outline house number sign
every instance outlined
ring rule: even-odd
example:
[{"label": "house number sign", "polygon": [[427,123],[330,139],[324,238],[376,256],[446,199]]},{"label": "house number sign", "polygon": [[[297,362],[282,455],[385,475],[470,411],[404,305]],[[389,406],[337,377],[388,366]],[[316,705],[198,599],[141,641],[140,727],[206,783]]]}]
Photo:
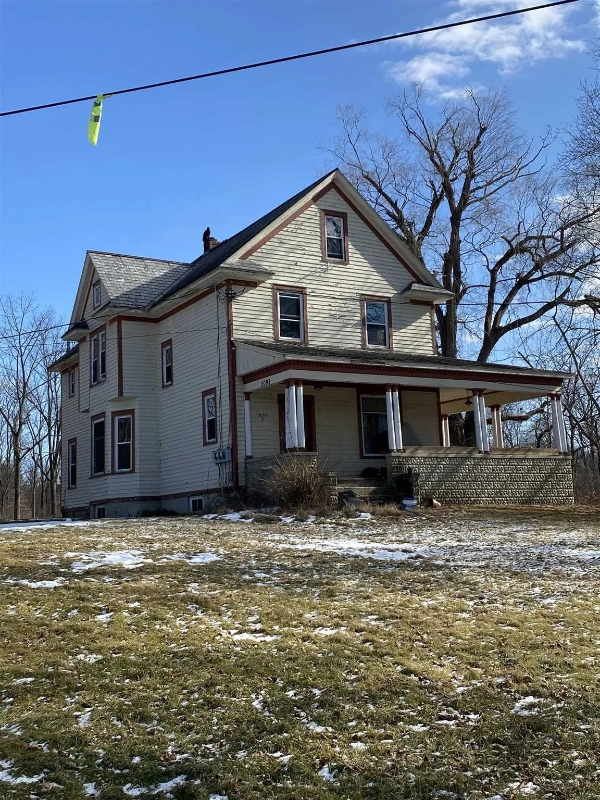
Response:
[{"label": "house number sign", "polygon": [[268,386],[271,384],[271,379],[269,378],[265,378],[260,381],[260,385],[262,387],[260,388]]}]

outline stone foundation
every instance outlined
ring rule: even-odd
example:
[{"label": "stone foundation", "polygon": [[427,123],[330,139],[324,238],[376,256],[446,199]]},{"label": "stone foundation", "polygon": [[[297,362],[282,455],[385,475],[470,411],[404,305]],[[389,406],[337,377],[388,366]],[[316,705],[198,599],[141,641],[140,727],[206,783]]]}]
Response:
[{"label": "stone foundation", "polygon": [[388,456],[388,481],[393,482],[394,477],[407,472],[410,467],[418,476],[419,498],[421,502],[434,498],[446,505],[465,505],[478,504],[497,505],[508,504],[531,505],[558,505],[574,503],[572,468],[571,458],[552,451],[521,451],[516,456],[514,451],[497,451],[487,455],[479,454],[476,450],[453,448],[443,451],[440,447],[436,452],[424,453],[425,448],[413,448],[420,453],[393,453]]}]

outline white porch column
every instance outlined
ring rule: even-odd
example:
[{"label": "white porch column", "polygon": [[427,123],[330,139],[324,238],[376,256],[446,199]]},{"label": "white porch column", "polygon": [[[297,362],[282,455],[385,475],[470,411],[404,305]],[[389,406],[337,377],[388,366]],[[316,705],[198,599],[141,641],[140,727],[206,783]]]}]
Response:
[{"label": "white porch column", "polygon": [[396,385],[392,391],[392,402],[394,422],[394,427],[396,450],[402,450],[403,448],[402,428],[400,410],[399,391]]},{"label": "white porch column", "polygon": [[560,413],[556,395],[549,395],[551,409],[552,421],[552,446],[560,452],[563,452],[562,447],[562,439],[559,420],[559,413]]},{"label": "white porch column", "polygon": [[487,420],[487,413],[484,394],[482,392],[479,396],[480,410],[482,437],[483,451],[488,454],[490,450]]},{"label": "white porch column", "polygon": [[568,453],[568,448],[562,403],[561,395],[550,395],[551,408],[552,412],[552,444],[554,448],[559,450],[560,453]]},{"label": "white porch column", "polygon": [[562,396],[558,394],[557,399],[557,405],[559,428],[561,438],[563,446],[562,452],[565,454],[569,453],[569,446],[567,440],[567,435],[565,422],[564,411],[562,401]]},{"label": "white porch column", "polygon": [[286,444],[287,449],[298,447],[297,413],[296,412],[296,394],[294,385],[291,385],[286,388],[285,399]]},{"label": "white porch column", "polygon": [[501,408],[498,404],[491,407],[492,417],[493,443],[495,448],[501,449],[504,448],[504,441],[501,417]]},{"label": "white porch column", "polygon": [[479,451],[483,453],[483,450],[481,416],[481,407],[479,401],[479,393],[477,390],[473,390],[473,394],[472,398],[474,419],[475,434],[476,440],[476,445]]},{"label": "white porch column", "polygon": [[252,458],[253,454],[252,447],[251,415],[250,408],[250,393],[244,393],[244,418],[245,440],[245,450],[247,458]]},{"label": "white porch column", "polygon": [[298,447],[301,449],[305,449],[306,445],[305,434],[304,409],[304,403],[303,384],[301,382],[296,385],[296,407],[297,427]]},{"label": "white porch column", "polygon": [[450,447],[450,437],[449,420],[448,415],[443,414],[441,418],[442,426],[442,447]]},{"label": "white porch column", "polygon": [[389,385],[386,389],[386,408],[387,416],[388,438],[389,451],[396,451],[396,443],[393,408],[392,391],[391,387]]}]

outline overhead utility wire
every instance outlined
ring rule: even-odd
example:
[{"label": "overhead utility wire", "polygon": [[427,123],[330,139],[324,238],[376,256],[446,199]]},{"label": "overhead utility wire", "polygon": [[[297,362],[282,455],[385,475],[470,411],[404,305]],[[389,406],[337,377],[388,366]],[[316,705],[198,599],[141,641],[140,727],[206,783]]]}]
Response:
[{"label": "overhead utility wire", "polygon": [[[312,51],[213,71],[104,93],[104,97],[120,95],[162,87],[254,69],[347,50],[439,31],[477,23],[499,19],[578,2],[580,0],[556,0],[552,2],[525,8],[501,12],[459,21],[446,23],[410,31]],[[95,100],[98,94],[86,96],[7,111],[0,112],[0,117],[8,116]]]},{"label": "overhead utility wire", "polygon": [[[51,326],[13,333],[0,335],[0,341],[12,339],[37,333],[41,333],[62,328],[68,328],[70,323],[64,323]],[[359,301],[358,295],[331,295],[329,292],[311,292],[311,296],[318,294],[326,296],[332,300],[341,300],[346,303]],[[542,300],[516,301],[510,302],[510,307],[517,306],[531,306],[542,305],[555,302],[556,298]],[[122,339],[139,338],[145,338],[151,336],[161,336],[165,333],[157,330],[156,332],[130,335],[124,335]],[[206,328],[196,328],[173,331],[170,333],[204,332],[202,331],[217,330],[216,326]],[[102,315],[82,321],[95,322],[105,319],[111,319],[118,316],[118,312],[110,315]],[[486,305],[485,301],[480,303],[472,302],[461,302],[458,307],[482,307]],[[392,306],[407,306],[408,302],[390,300]],[[156,318],[150,319],[140,318],[139,322],[154,322]],[[504,300],[496,300],[493,305],[498,306],[502,304]]]}]

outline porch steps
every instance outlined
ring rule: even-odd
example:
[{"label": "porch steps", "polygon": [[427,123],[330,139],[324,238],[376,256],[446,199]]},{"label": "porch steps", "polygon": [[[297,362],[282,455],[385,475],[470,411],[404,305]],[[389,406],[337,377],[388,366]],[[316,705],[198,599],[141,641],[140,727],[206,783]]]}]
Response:
[{"label": "porch steps", "polygon": [[357,498],[376,503],[392,502],[396,496],[395,488],[383,481],[375,481],[358,478],[347,478],[339,477],[337,485],[337,493],[352,492]]}]

